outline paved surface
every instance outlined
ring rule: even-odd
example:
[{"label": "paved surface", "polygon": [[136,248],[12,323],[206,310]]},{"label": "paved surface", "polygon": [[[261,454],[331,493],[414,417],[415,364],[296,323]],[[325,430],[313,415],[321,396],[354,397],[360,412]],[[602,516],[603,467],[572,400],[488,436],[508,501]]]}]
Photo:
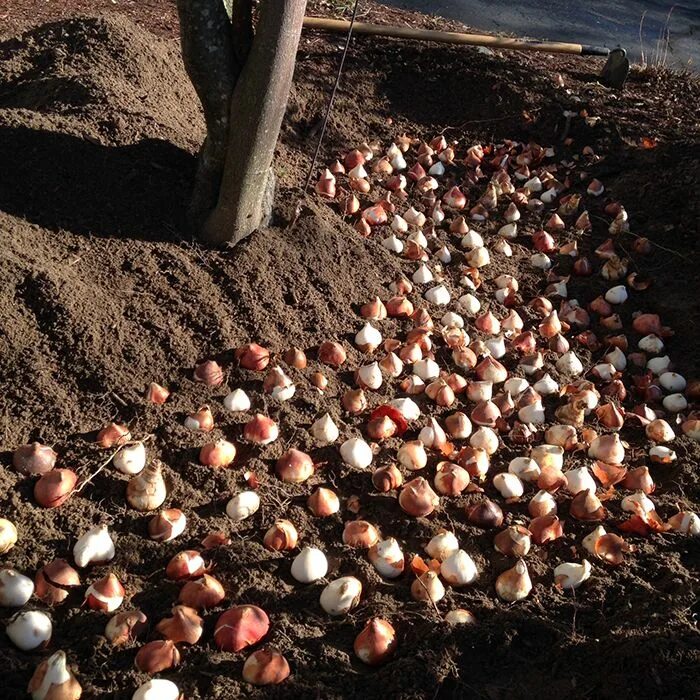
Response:
[{"label": "paved surface", "polygon": [[667,16],[674,3],[666,0],[510,0],[382,0],[390,5],[440,15],[461,21],[476,29],[497,32],[505,32],[537,39],[548,39],[606,46],[610,48],[620,45],[627,49],[631,59],[637,62],[641,60],[640,37],[640,20],[646,11],[642,30],[642,40],[646,61],[653,64],[659,35],[667,25],[670,33],[666,64],[675,67],[689,67],[700,71],[700,0],[686,0],[676,3],[669,21]]}]

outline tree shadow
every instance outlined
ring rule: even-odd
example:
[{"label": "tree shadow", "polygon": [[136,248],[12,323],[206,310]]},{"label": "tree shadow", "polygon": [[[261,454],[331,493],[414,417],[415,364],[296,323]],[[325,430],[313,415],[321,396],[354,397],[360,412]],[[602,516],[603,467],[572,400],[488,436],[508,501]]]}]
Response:
[{"label": "tree shadow", "polygon": [[48,229],[63,230],[86,236],[131,238],[155,241],[176,240],[183,236],[187,204],[196,166],[196,157],[165,140],[147,139],[126,146],[107,146],[68,134],[28,128],[27,127],[0,127],[0,151],[3,157],[3,166],[0,170],[0,210],[25,219]]}]

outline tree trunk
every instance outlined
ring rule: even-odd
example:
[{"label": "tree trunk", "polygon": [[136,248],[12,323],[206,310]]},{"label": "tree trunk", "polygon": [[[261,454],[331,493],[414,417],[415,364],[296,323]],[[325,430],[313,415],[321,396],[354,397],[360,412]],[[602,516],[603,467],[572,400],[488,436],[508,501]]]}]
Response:
[{"label": "tree trunk", "polygon": [[307,0],[265,0],[261,3],[260,14],[251,48],[237,81],[230,101],[229,128],[223,177],[216,206],[205,223],[202,232],[203,239],[213,243],[237,242],[246,237],[262,224],[270,214],[274,179],[270,169],[291,86],[297,49],[302,27]]},{"label": "tree trunk", "polygon": [[199,229],[217,203],[224,170],[226,146],[228,138],[230,102],[242,63],[236,59],[230,22],[222,0],[178,0],[177,5],[181,29],[181,43],[183,62],[202,104],[207,128],[207,135],[200,151],[197,173],[189,208],[189,217],[194,229]]}]

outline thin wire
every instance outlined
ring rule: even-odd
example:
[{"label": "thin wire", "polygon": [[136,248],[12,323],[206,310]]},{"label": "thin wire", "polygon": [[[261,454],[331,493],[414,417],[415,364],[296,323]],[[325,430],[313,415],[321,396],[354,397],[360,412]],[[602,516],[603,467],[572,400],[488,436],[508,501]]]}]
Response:
[{"label": "thin wire", "polygon": [[[358,8],[359,0],[355,0],[352,14],[344,48],[333,88],[323,121],[321,130],[315,151],[302,192],[302,198],[303,198],[307,192],[313,176],[322,145],[333,104],[339,85],[346,58],[348,52]],[[288,228],[292,228],[296,222],[300,212],[301,202],[300,198],[293,221]]]}]

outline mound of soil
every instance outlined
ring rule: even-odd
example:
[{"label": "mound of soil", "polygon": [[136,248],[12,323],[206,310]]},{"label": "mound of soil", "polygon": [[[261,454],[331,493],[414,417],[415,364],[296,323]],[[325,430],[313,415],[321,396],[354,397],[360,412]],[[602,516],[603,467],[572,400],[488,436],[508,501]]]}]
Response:
[{"label": "mound of soil", "polygon": [[[495,600],[492,581],[505,565],[492,554],[491,533],[482,534],[457,515],[467,498],[430,521],[405,522],[393,498],[367,494],[367,476],[345,471],[334,449],[313,450],[305,429],[328,405],[345,434],[362,423],[341,414],[338,398],[353,378],[332,373],[325,398],[310,386],[307,372],[291,372],[299,390],[283,408],[259,395],[257,377],[233,366],[232,349],[253,339],[279,354],[292,343],[311,350],[310,370],[318,367],[312,349],[328,337],[345,341],[354,367],[359,359],[348,334],[358,327],[357,304],[376,294],[388,297],[387,283],[405,266],[371,239],[364,239],[329,207],[309,197],[294,228],[287,230],[338,63],[337,40],[305,35],[276,161],[280,183],[275,224],[231,250],[210,250],[186,235],[182,220],[203,130],[198,108],[173,39],[159,39],[122,18],[105,16],[46,24],[0,43],[0,225],[5,243],[0,258],[0,384],[3,400],[0,515],[16,522],[21,540],[1,561],[31,576],[52,557],[67,556],[77,537],[95,523],[108,522],[117,542],[117,557],[109,567],[127,586],[127,605],[144,610],[151,626],[169,614],[179,586],[163,580],[163,566],[178,550],[196,547],[210,530],[228,531],[234,542],[207,555],[232,604],[245,601],[265,608],[273,622],[270,641],[285,651],[294,675],[278,689],[260,691],[240,682],[244,654],[219,653],[211,636],[220,608],[207,614],[203,642],[183,651],[183,665],[163,676],[174,678],[189,698],[274,697],[512,697],[690,698],[700,659],[694,606],[699,541],[671,534],[638,541],[638,552],[620,569],[601,569],[580,598],[569,597],[542,582],[525,602],[511,608]],[[572,137],[572,154],[588,144],[606,157],[593,168],[629,210],[633,229],[662,246],[641,263],[656,279],[644,302],[677,329],[671,349],[680,371],[692,377],[698,366],[693,343],[699,295],[690,292],[698,219],[697,201],[688,195],[700,185],[697,138],[700,89],[694,78],[666,73],[636,74],[624,94],[610,93],[578,61],[516,55],[508,56],[358,39],[353,46],[329,128],[324,159],[368,139],[386,142],[403,131],[424,137],[440,131],[463,142],[509,138],[553,143]],[[474,589],[449,592],[445,609],[467,607],[480,619],[477,627],[447,628],[433,610],[410,600],[408,577],[391,583],[379,578],[364,556],[340,546],[345,511],[324,521],[310,517],[303,503],[315,484],[333,485],[343,498],[360,495],[363,514],[416,552],[439,526],[449,526],[473,551],[483,574]],[[58,510],[41,510],[32,501],[32,483],[11,469],[11,449],[31,439],[53,444],[63,465],[87,477],[106,459],[94,443],[95,431],[113,418],[128,423],[135,435],[151,435],[149,453],[165,462],[170,502],[188,513],[187,534],[163,546],[146,538],[147,518],[125,506],[125,478],[108,468]],[[270,468],[288,442],[260,449],[241,446],[235,468],[217,472],[198,464],[198,448],[210,437],[194,436],[182,426],[186,413],[210,403],[218,424],[214,436],[239,439],[242,418],[223,413],[221,398],[238,385],[256,395],[255,407],[277,419],[287,440],[327,464],[309,485],[281,485]],[[128,698],[144,677],[133,666],[135,645],[115,651],[102,635],[106,617],[83,609],[78,595],[51,612],[55,634],[50,649],[67,649],[88,697]],[[262,548],[260,532],[281,515],[295,522],[305,542],[327,550],[333,574],[361,577],[367,594],[359,613],[337,621],[319,613],[317,588],[294,585],[288,559]],[[668,516],[676,506],[698,509],[698,449],[687,440],[678,440],[679,464],[658,475],[657,506]],[[396,625],[400,642],[395,660],[375,671],[361,665],[352,654],[352,641],[365,619],[385,615]],[[231,492],[241,489],[246,469],[260,475],[263,506],[256,516],[233,527],[222,509]],[[22,697],[39,656],[1,645],[7,697]],[[585,528],[573,531],[531,564],[539,576],[570,555]],[[228,369],[226,383],[213,391],[191,380],[195,363],[215,357]],[[142,391],[153,380],[174,390],[164,407],[146,406]],[[578,116],[567,126],[564,108],[600,118],[594,127]],[[603,241],[606,227],[597,226],[589,246]],[[640,148],[642,136],[654,140],[652,149]]]}]

